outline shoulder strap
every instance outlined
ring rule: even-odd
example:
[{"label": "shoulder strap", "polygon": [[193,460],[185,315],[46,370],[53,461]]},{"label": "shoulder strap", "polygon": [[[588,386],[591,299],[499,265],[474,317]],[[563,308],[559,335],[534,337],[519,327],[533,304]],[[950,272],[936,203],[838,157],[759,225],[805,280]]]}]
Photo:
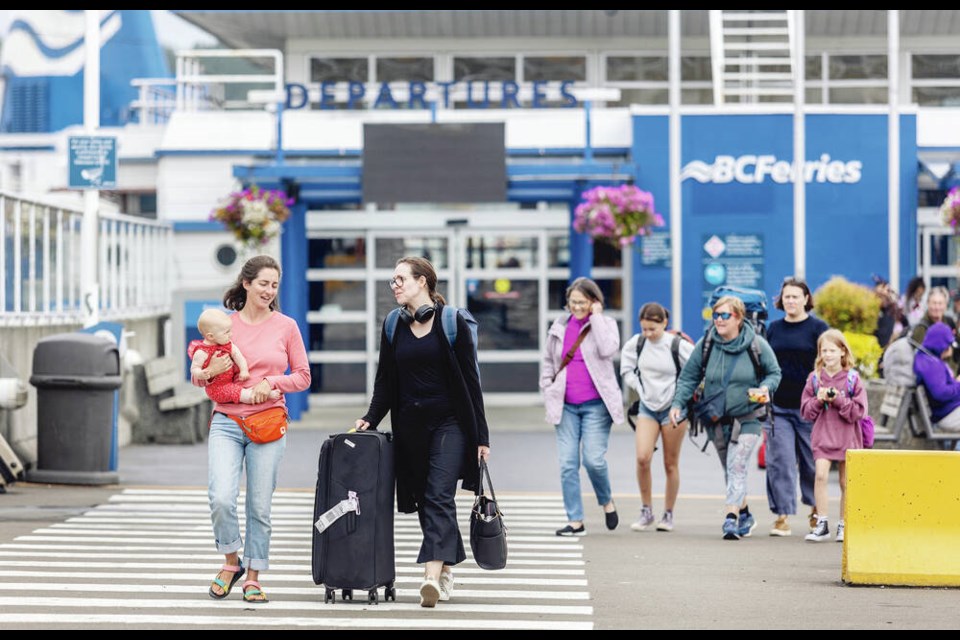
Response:
[{"label": "shoulder strap", "polygon": [[813,383],[813,391],[815,395],[818,393],[819,389],[819,380],[816,371],[814,369],[812,381]]},{"label": "shoulder strap", "polygon": [[671,345],[671,352],[676,370],[676,378],[678,378],[682,370],[682,366],[680,362],[679,347],[681,338],[679,334],[674,334],[674,336]]},{"label": "shoulder strap", "polygon": [[593,326],[588,324],[580,333],[577,339],[566,354],[563,359],[560,366],[554,375],[552,380],[556,380],[557,375],[566,367],[573,358],[576,351]]},{"label": "shoulder strap", "polygon": [[441,324],[449,345],[453,348],[455,344],[458,330],[456,316],[459,308],[449,306],[442,306]]},{"label": "shoulder strap", "polygon": [[387,338],[389,343],[393,345],[397,325],[399,318],[399,308],[393,308],[388,314],[385,321],[385,329]]},{"label": "shoulder strap", "polygon": [[763,368],[760,357],[761,350],[759,342],[759,336],[755,335],[748,352],[755,371],[755,374],[758,384],[763,380],[764,376]]},{"label": "shoulder strap", "polygon": [[847,380],[848,396],[852,398],[854,394],[854,390],[857,378],[857,372],[853,369],[849,369],[847,372]]}]

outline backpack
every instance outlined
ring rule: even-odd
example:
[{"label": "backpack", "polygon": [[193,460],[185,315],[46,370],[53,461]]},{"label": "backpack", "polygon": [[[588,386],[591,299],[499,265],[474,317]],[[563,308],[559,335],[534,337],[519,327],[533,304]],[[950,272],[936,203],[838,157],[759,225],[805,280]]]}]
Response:
[{"label": "backpack", "polygon": [[[682,370],[682,365],[680,361],[679,348],[681,340],[685,340],[691,344],[695,343],[687,334],[677,330],[667,330],[666,333],[672,334],[673,338],[671,342],[671,353],[676,370],[676,375],[675,380],[678,378]],[[637,364],[635,368],[635,372],[639,382],[641,379],[639,369],[640,354],[645,344],[646,338],[643,333],[639,333],[636,348]],[[639,405],[640,401],[639,397],[630,407],[627,412],[627,420],[632,430],[636,431],[636,424],[630,417],[639,415]],[[693,398],[688,404],[688,410],[687,415],[693,429],[692,423],[697,419],[692,410]]]},{"label": "backpack", "polygon": [[[478,322],[468,309],[444,305],[441,312],[441,325],[450,347],[452,351],[454,347],[458,331],[457,314],[465,320],[471,333],[477,377],[480,379],[479,363],[477,354],[478,348]],[[385,329],[388,341],[393,344],[397,325],[400,314],[400,308],[395,308],[389,312],[385,320]]]},{"label": "backpack", "polygon": [[[874,421],[869,415],[865,415],[859,422],[863,440],[864,448],[872,448],[874,443],[875,427]],[[851,369],[847,371],[847,386],[848,396],[853,398],[855,385],[858,375],[855,370]],[[819,381],[815,370],[813,376],[813,389],[815,395],[819,390]]]},{"label": "backpack", "polygon": [[[701,360],[700,385],[694,393],[691,403],[688,416],[694,415],[693,410],[693,404],[700,400],[704,387],[705,374],[709,358],[713,348],[714,338],[714,331],[711,327],[704,336],[701,347]],[[764,377],[764,371],[761,358],[760,335],[755,335],[747,352],[754,369],[758,385]],[[706,426],[696,419],[691,419],[689,435],[692,439],[701,432],[705,431]],[[771,426],[771,435],[773,431],[773,404],[772,400],[764,405],[766,417]],[[710,441],[708,437],[701,450],[705,451]]]},{"label": "backpack", "polygon": [[738,297],[744,304],[747,315],[746,319],[752,324],[757,335],[766,338],[766,324],[768,317],[768,306],[766,293],[761,290],[725,285],[716,287],[711,296],[709,302],[709,307],[713,307],[720,298],[726,296]]}]

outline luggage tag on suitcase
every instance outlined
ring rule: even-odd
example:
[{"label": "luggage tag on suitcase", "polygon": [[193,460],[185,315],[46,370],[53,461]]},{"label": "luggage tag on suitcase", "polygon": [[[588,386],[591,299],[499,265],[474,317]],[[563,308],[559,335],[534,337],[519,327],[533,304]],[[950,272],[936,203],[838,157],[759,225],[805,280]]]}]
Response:
[{"label": "luggage tag on suitcase", "polygon": [[360,512],[359,499],[356,492],[348,491],[348,497],[320,516],[314,525],[318,532],[322,533],[335,522],[348,513],[353,512],[359,516]]}]

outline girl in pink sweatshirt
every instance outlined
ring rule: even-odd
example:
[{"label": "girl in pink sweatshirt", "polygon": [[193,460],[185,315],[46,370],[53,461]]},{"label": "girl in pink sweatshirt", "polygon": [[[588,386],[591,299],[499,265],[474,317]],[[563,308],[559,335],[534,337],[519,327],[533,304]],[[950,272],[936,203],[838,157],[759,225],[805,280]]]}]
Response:
[{"label": "girl in pink sweatshirt", "polygon": [[801,414],[804,419],[814,422],[811,440],[815,462],[815,484],[814,489],[818,524],[805,539],[814,543],[829,539],[827,485],[832,462],[837,461],[841,491],[840,512],[836,538],[839,543],[843,540],[846,475],[845,460],[847,450],[863,448],[860,420],[867,415],[867,398],[865,389],[858,375],[852,370],[854,359],[845,337],[839,330],[829,329],[818,338],[818,354],[814,370],[808,377],[801,399]]}]

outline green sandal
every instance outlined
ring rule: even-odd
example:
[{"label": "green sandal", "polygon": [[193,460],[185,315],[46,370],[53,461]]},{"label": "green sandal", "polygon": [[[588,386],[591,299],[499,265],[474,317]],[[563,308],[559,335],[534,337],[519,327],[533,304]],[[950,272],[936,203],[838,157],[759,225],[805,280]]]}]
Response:
[{"label": "green sandal", "polygon": [[[248,580],[242,584],[243,596],[243,600],[248,603],[254,603],[256,604],[269,602],[258,581]],[[255,587],[247,590],[248,586]]]},{"label": "green sandal", "polygon": [[[238,565],[232,565],[224,564],[219,571],[224,572],[224,571],[233,573],[231,580],[227,583],[220,579],[219,574],[212,582],[208,592],[211,597],[215,599],[223,599],[227,597],[235,584],[242,577],[245,572],[242,562],[238,562]],[[213,590],[214,585],[221,589],[223,593],[218,593]]]}]

